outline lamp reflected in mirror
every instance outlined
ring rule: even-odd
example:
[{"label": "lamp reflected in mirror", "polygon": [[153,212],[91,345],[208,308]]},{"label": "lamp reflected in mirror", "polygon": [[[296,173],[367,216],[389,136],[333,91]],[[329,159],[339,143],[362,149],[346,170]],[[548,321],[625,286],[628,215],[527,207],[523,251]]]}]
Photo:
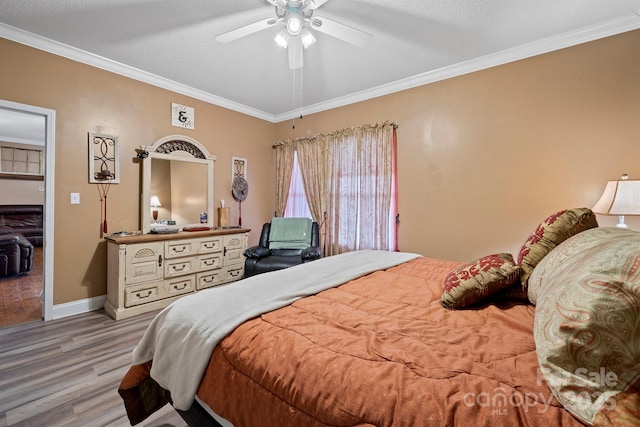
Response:
[{"label": "lamp reflected in mirror", "polygon": [[150,205],[152,208],[152,216],[155,224],[156,222],[157,224],[158,214],[158,207],[162,206],[157,195],[152,195],[150,201]]}]

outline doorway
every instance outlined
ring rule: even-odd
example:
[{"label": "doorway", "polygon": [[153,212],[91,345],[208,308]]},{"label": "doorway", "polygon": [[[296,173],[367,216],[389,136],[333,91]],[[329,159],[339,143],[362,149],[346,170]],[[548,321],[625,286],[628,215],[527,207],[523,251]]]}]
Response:
[{"label": "doorway", "polygon": [[[53,213],[55,141],[55,110],[8,101],[0,100],[0,143],[24,151],[25,146],[30,148],[25,151],[31,151],[39,145],[43,146],[44,179],[36,180],[36,184],[26,185],[19,179],[7,179],[5,175],[0,175],[1,184],[7,188],[13,185],[20,186],[19,194],[9,195],[13,191],[3,191],[4,199],[0,199],[0,204],[33,205],[41,204],[43,213],[41,245],[34,245],[32,270],[26,273],[0,278],[2,287],[13,286],[20,287],[21,292],[13,295],[14,302],[24,296],[29,301],[22,301],[12,306],[10,310],[22,310],[31,312],[13,313],[9,317],[16,323],[23,321],[35,320],[34,318],[49,320],[53,319]],[[34,291],[38,293],[38,298],[41,302],[39,315],[35,304],[33,296]],[[1,327],[10,326],[2,323]],[[5,153],[13,151],[9,149]]]}]

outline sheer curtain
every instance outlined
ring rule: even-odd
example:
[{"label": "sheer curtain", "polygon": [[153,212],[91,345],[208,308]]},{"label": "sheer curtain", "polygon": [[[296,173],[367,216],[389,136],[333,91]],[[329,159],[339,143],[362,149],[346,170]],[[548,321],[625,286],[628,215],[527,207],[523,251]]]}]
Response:
[{"label": "sheer curtain", "polygon": [[291,177],[291,181],[285,210],[284,211],[284,217],[294,217],[298,218],[303,217],[308,218],[312,218],[312,217],[304,187],[300,170],[297,152],[295,152]]},{"label": "sheer curtain", "polygon": [[395,250],[391,222],[396,218],[392,209],[393,182],[394,124],[385,123],[374,126],[364,126],[335,133],[330,139],[327,160],[328,209],[327,214],[326,241],[325,255],[331,255],[355,250],[372,249]]},{"label": "sheer curtain", "polygon": [[395,185],[395,124],[385,123],[346,129],[329,134],[281,142],[276,145],[279,151],[281,146],[293,147],[297,154],[292,155],[292,169],[294,177],[285,182],[280,169],[278,173],[278,188],[287,185],[287,199],[282,211],[288,213],[302,212],[292,205],[300,205],[295,199],[302,192],[297,189],[297,170],[293,158],[297,156],[304,189],[313,220],[324,225],[321,231],[323,235],[323,255],[327,256],[355,250],[370,249],[397,250],[395,217],[397,208]]}]

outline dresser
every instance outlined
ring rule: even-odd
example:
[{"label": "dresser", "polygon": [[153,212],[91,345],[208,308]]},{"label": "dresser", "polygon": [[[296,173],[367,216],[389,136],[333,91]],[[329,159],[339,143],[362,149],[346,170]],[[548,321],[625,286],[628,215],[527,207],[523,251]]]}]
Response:
[{"label": "dresser", "polygon": [[189,232],[182,232],[171,234],[145,234],[130,236],[107,237],[107,300],[104,307],[108,314],[117,320],[165,307],[178,298],[197,291],[237,280],[244,276],[244,251],[247,247],[249,229],[239,228],[231,228],[205,231]]}]

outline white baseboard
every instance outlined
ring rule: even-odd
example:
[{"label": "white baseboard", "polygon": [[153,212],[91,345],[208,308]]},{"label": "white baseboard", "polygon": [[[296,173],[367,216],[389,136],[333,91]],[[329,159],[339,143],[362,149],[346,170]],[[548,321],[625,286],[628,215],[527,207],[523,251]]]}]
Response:
[{"label": "white baseboard", "polygon": [[53,319],[57,319],[84,313],[95,310],[102,309],[107,298],[106,294],[101,296],[80,300],[67,303],[55,305],[53,307]]}]

